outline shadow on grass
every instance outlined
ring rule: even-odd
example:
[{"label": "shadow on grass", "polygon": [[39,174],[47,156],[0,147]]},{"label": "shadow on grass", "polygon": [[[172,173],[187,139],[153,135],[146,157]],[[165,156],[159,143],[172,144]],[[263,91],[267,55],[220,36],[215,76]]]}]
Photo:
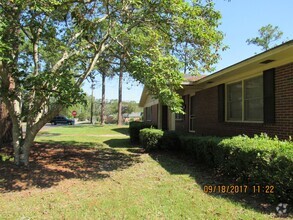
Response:
[{"label": "shadow on grass", "polygon": [[67,125],[62,124],[54,125],[47,125],[47,127],[56,128],[58,127],[63,128],[69,128],[71,129],[85,127],[98,127],[102,128],[104,126],[98,125],[94,125],[90,123],[79,123],[81,124]]},{"label": "shadow on grass", "polygon": [[126,135],[129,135],[129,128],[127,127],[123,127],[121,128],[115,128],[110,130],[112,130],[119,133]]},{"label": "shadow on grass", "polygon": [[[187,174],[194,179],[197,184],[200,185],[202,190],[204,191],[205,186],[211,185],[214,186],[226,186],[231,185],[238,186],[242,185],[235,180],[228,177],[224,177],[219,175],[215,170],[206,166],[194,162],[191,157],[180,153],[176,155],[176,154],[172,152],[158,151],[149,155],[155,160],[167,171],[171,174],[183,174]],[[259,212],[269,214],[275,212],[275,209],[278,204],[269,204],[268,200],[260,196],[260,194],[254,194],[248,191],[245,193],[232,194],[228,193],[209,193],[211,196],[224,198],[229,200],[240,204],[244,207],[249,209],[253,209]]]},{"label": "shadow on grass", "polygon": [[103,142],[104,143],[108,145],[109,147],[114,148],[138,148],[138,145],[133,145],[130,143],[130,139],[128,138],[121,138],[119,139],[110,139]]},{"label": "shadow on grass", "polygon": [[[32,147],[29,168],[25,169],[17,166],[11,161],[0,162],[0,193],[15,191],[21,191],[32,187],[43,188],[48,188],[57,185],[60,181],[68,179],[80,179],[85,180],[101,179],[109,177],[109,172],[117,170],[125,169],[140,161],[137,155],[128,155],[118,152],[114,149],[108,148],[104,148],[101,144],[93,143],[83,143],[71,141],[49,141],[45,143],[37,143]],[[8,154],[12,152],[4,152]]]},{"label": "shadow on grass", "polygon": [[45,137],[43,136],[47,137],[50,137],[59,136],[62,134],[60,133],[53,133],[45,131],[41,131],[38,135],[39,136],[43,137],[41,136]]},{"label": "shadow on grass", "polygon": [[136,154],[141,154],[145,152],[145,150],[141,148],[140,147],[139,145],[135,145],[130,143],[130,139],[129,138],[125,138],[123,139],[113,139],[107,140],[102,143],[104,143],[110,147],[113,148],[123,148],[127,149],[128,152]]}]

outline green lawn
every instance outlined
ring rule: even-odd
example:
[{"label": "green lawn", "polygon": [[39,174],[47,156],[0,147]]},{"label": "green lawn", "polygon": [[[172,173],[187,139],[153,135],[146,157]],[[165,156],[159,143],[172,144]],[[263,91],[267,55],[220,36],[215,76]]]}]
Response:
[{"label": "green lawn", "polygon": [[32,160],[30,169],[24,171],[14,167],[9,161],[1,162],[0,173],[0,219],[136,219],[275,219],[273,214],[263,213],[264,208],[257,202],[247,196],[242,197],[213,195],[204,193],[202,189],[204,184],[213,182],[213,176],[205,168],[189,162],[181,157],[161,152],[150,154],[145,153],[137,146],[130,146],[126,127],[107,126],[103,127],[87,125],[81,126],[60,126],[47,129],[41,131],[32,150]]}]

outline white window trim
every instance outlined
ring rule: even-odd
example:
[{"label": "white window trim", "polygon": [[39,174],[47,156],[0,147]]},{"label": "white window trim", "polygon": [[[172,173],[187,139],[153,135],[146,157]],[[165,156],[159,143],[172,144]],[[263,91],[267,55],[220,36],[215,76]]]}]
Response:
[{"label": "white window trim", "polygon": [[[245,115],[244,108],[244,101],[245,103],[244,96],[244,81],[247,80],[255,78],[261,76],[263,76],[263,73],[258,73],[260,74],[256,74],[256,75],[243,78],[236,80],[230,82],[225,84],[225,122],[236,123],[257,123],[261,124],[264,123],[264,120],[260,121],[258,121],[244,120]],[[242,84],[242,119],[240,120],[228,120],[227,114],[228,112],[228,101],[227,86],[238,82],[241,82]]]}]

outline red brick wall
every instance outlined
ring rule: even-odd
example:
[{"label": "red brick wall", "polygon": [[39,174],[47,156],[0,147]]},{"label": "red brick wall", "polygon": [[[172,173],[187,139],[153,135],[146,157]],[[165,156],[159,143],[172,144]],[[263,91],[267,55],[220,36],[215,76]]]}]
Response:
[{"label": "red brick wall", "polygon": [[146,120],[146,108],[144,108],[144,122],[157,126],[158,126],[158,104],[154,105],[152,105],[151,108],[151,120],[149,121]]},{"label": "red brick wall", "polygon": [[202,135],[208,135],[229,136],[241,134],[246,134],[252,136],[261,132],[265,132],[271,136],[277,136],[282,139],[286,139],[290,136],[293,136],[293,63],[276,68],[275,77],[275,123],[271,124],[257,123],[240,123],[218,122],[218,91],[217,87],[210,88],[199,92],[196,95],[196,133]]}]

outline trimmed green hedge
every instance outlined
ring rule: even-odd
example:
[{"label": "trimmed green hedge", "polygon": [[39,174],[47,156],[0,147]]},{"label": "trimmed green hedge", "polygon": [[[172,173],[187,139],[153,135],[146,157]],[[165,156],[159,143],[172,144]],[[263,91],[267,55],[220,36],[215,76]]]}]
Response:
[{"label": "trimmed green hedge", "polygon": [[269,195],[271,199],[279,201],[293,201],[293,197],[292,193],[293,187],[293,141],[281,141],[276,138],[271,140],[267,135],[263,134],[250,139],[248,136],[238,136],[230,138],[187,136],[180,136],[181,146],[180,144],[181,149],[191,155],[197,160],[211,166],[219,168],[223,174],[232,176],[251,186],[261,186],[265,190],[267,186],[273,186],[274,194]]},{"label": "trimmed green hedge", "polygon": [[[272,200],[282,202],[293,202],[293,141],[281,141],[276,138],[269,138],[266,134],[256,135],[252,138],[245,136],[238,136],[230,138],[224,138],[208,136],[183,135],[179,136],[174,132],[164,132],[157,129],[148,128],[140,130],[140,140],[143,148],[149,151],[160,148],[175,150],[180,150],[192,156],[196,161],[204,163],[221,171],[222,174],[233,177],[243,184],[247,184],[251,193],[255,189],[259,189],[262,191],[254,193],[261,193],[268,196]],[[266,193],[272,191],[273,189],[273,193]]]},{"label": "trimmed green hedge", "polygon": [[162,130],[151,128],[145,128],[141,130],[139,135],[140,139],[140,142],[142,146],[146,151],[150,151],[155,150],[159,148],[161,144],[161,139],[164,133]]},{"label": "trimmed green hedge", "polygon": [[224,158],[224,153],[219,145],[219,144],[222,139],[223,138],[208,136],[197,136],[192,135],[188,136],[180,136],[181,148],[184,151],[193,156],[193,157],[196,161],[204,163],[210,166],[214,166],[219,165],[219,164]]},{"label": "trimmed green hedge", "polygon": [[281,141],[276,138],[271,140],[267,135],[263,134],[252,138],[245,136],[237,136],[230,139],[225,139],[221,141],[220,145],[226,153],[224,162],[220,164],[225,173],[243,178],[249,178],[253,185],[272,186],[274,187],[274,192],[273,196],[280,201],[293,201],[293,193],[289,191],[293,189],[293,141]]},{"label": "trimmed green hedge", "polygon": [[152,127],[152,125],[144,123],[145,122],[140,122],[134,121],[129,123],[129,128],[130,142],[134,144],[139,143],[139,133],[141,129],[148,128]]},{"label": "trimmed green hedge", "polygon": [[180,150],[180,142],[179,135],[174,131],[165,131],[163,135],[161,141],[163,150],[164,149],[176,150],[176,151]]}]

